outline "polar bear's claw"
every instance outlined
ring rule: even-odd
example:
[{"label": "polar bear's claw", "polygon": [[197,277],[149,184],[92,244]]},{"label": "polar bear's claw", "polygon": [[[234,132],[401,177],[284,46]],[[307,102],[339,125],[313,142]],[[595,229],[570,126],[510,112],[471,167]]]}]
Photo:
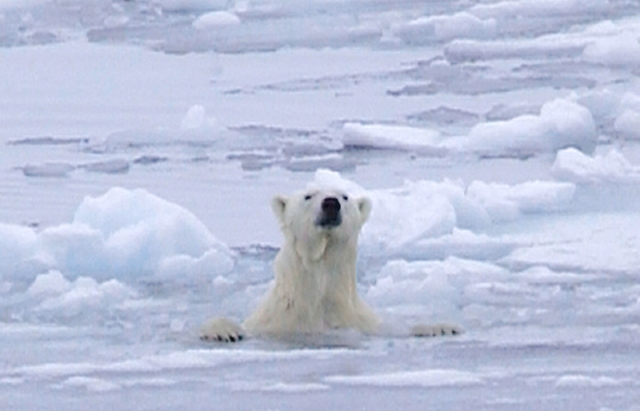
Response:
[{"label": "polar bear's claw", "polygon": [[200,331],[200,340],[206,341],[233,343],[238,342],[244,339],[244,330],[237,324],[224,318],[213,318],[203,325]]},{"label": "polar bear's claw", "polygon": [[420,324],[415,326],[411,330],[411,335],[417,337],[430,337],[443,336],[452,335],[450,336],[458,335],[463,333],[463,329],[457,326],[448,324],[434,324],[432,325]]}]

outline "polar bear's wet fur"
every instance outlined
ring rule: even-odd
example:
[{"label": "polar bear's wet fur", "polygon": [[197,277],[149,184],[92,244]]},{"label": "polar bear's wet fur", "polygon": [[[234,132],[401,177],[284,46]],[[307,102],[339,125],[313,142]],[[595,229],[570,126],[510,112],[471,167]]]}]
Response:
[{"label": "polar bear's wet fur", "polygon": [[[277,337],[302,333],[306,334],[319,333],[338,328],[351,328],[366,333],[376,333],[381,322],[369,306],[358,297],[356,286],[356,264],[359,234],[371,211],[371,201],[365,197],[353,198],[341,190],[316,189],[300,192],[288,197],[278,196],[273,199],[272,207],[284,236],[284,242],[274,262],[275,282],[258,307],[245,321],[242,327],[225,318],[215,318],[207,322],[201,329],[201,338],[205,340],[224,341],[237,341],[243,339],[245,331],[252,335],[261,335]],[[413,330],[414,335],[456,334],[457,327],[440,326],[421,326]]]},{"label": "polar bear's wet fur", "polygon": [[336,191],[313,191],[288,197],[276,197],[273,201],[273,208],[285,237],[284,244],[274,262],[275,283],[264,301],[244,323],[248,332],[261,334],[316,333],[335,328],[354,328],[367,333],[376,331],[379,321],[375,314],[358,296],[356,290],[356,264],[358,235],[371,210],[371,201],[366,198],[349,198],[346,194]]}]

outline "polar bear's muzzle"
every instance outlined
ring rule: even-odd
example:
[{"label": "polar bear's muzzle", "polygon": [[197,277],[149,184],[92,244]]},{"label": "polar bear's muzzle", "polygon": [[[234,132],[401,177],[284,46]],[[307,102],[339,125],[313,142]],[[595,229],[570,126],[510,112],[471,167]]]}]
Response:
[{"label": "polar bear's muzzle", "polygon": [[341,211],[341,205],[339,201],[336,197],[326,197],[321,204],[321,211],[316,221],[316,225],[317,225],[323,228],[330,228],[335,227],[340,225],[342,221]]}]

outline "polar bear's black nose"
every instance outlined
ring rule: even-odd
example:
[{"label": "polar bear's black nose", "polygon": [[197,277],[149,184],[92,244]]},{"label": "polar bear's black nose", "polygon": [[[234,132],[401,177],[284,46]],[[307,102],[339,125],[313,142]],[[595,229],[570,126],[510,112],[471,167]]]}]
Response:
[{"label": "polar bear's black nose", "polygon": [[335,197],[327,197],[322,200],[321,206],[321,212],[316,221],[316,224],[324,228],[330,228],[335,227],[341,225],[342,219],[340,211],[341,207],[339,200]]},{"label": "polar bear's black nose", "polygon": [[322,211],[326,213],[335,213],[339,212],[341,207],[339,202],[337,198],[333,197],[328,197],[323,200],[322,205]]}]

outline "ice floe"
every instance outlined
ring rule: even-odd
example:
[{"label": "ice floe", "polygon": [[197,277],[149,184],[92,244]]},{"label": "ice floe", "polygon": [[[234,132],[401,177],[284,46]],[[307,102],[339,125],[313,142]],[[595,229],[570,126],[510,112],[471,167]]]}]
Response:
[{"label": "ice floe", "polygon": [[110,279],[115,278],[129,280],[158,275],[175,279],[188,279],[192,275],[212,276],[229,271],[233,266],[233,255],[227,246],[216,239],[202,223],[189,211],[142,190],[127,190],[120,188],[113,188],[100,197],[87,197],[78,208],[71,223],[46,228],[38,232],[26,227],[1,225],[0,229],[4,232],[0,253],[15,256],[1,261],[13,261],[6,272],[10,277],[32,276],[38,268],[49,267],[60,271],[71,278],[87,275],[100,279]]},{"label": "ice floe", "polygon": [[577,183],[623,183],[640,182],[640,167],[632,165],[618,150],[612,149],[605,155],[588,156],[578,150],[571,148],[559,151],[551,170],[553,174],[556,178]]}]

